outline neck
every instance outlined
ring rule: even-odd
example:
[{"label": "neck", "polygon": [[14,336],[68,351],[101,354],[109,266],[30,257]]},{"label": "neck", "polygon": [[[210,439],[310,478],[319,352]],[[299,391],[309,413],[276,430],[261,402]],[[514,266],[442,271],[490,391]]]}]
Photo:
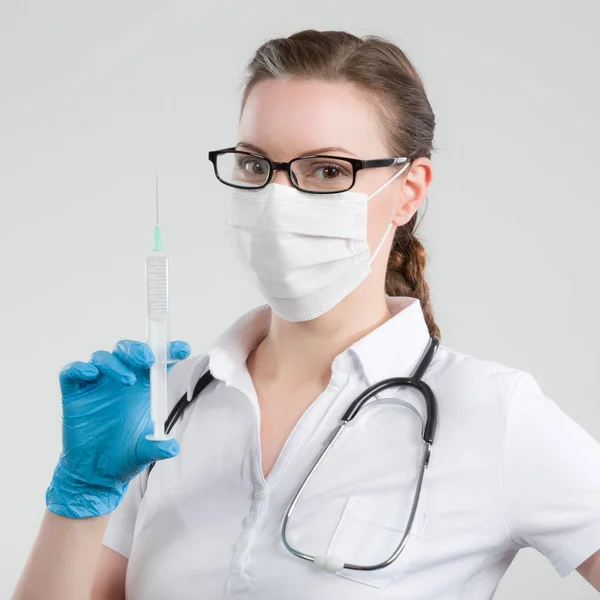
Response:
[{"label": "neck", "polygon": [[271,381],[284,380],[291,385],[303,385],[309,381],[326,386],[331,376],[331,365],[334,358],[352,344],[380,325],[392,316],[380,289],[374,290],[373,286],[365,287],[359,286],[354,292],[345,298],[335,307],[323,315],[313,320],[301,322],[287,322],[272,312],[269,333],[249,357],[248,365],[251,372]]}]

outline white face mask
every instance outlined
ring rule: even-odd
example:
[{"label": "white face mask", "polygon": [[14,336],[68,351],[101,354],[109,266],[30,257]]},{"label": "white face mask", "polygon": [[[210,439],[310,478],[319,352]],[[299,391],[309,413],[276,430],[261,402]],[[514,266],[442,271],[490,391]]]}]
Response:
[{"label": "white face mask", "polygon": [[273,183],[259,190],[233,189],[225,233],[241,263],[247,268],[251,278],[275,313],[284,319],[293,322],[313,319],[327,312],[353,291],[367,277],[371,266],[392,227],[390,222],[372,257],[367,242],[367,202],[404,172],[409,164],[408,160],[404,167],[371,195],[350,191],[333,194],[309,194],[290,186]]}]

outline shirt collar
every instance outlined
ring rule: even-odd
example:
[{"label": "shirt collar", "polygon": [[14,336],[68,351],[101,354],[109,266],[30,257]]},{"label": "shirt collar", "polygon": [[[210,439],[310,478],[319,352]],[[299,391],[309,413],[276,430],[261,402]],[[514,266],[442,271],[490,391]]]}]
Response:
[{"label": "shirt collar", "polygon": [[378,327],[350,346],[342,355],[347,354],[355,357],[362,370],[368,385],[392,377],[406,377],[412,375],[429,345],[430,335],[419,299],[405,296],[392,297],[386,296],[387,306],[393,316]]},{"label": "shirt collar", "polygon": [[187,381],[187,399],[191,400],[195,386],[200,376],[209,368],[215,378],[228,382],[232,374],[242,363],[246,361],[251,351],[267,334],[270,326],[271,310],[269,306],[265,304],[253,309],[236,320],[230,327],[226,329],[208,349],[206,353],[199,357],[190,369]]},{"label": "shirt collar", "polygon": [[[361,369],[369,385],[390,377],[404,377],[412,374],[427,348],[430,336],[420,302],[417,298],[403,296],[397,297],[385,296],[388,307],[393,316],[381,325],[357,341],[335,358],[334,368],[350,365]],[[215,378],[228,382],[233,372],[247,359],[250,352],[266,335],[270,326],[271,308],[265,304],[253,309],[235,321],[209,348],[206,354],[200,356],[192,366],[189,373],[187,383],[188,400],[192,398],[193,390],[199,378],[208,367]]]}]

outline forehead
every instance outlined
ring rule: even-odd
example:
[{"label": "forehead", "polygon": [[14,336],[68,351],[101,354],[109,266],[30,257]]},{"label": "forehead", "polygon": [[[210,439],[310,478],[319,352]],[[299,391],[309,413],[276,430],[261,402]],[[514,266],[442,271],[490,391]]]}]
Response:
[{"label": "forehead", "polygon": [[238,140],[248,142],[261,148],[273,160],[287,160],[321,147],[336,146],[345,148],[357,157],[365,159],[387,156],[387,151],[380,127],[376,107],[365,93],[348,83],[271,79],[259,83],[251,90],[242,113],[238,129]]}]

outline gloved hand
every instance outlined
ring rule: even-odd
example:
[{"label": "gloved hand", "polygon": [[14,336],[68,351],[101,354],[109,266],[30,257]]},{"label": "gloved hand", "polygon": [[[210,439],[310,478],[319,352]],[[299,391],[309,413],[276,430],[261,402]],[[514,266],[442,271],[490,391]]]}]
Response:
[{"label": "gloved hand", "polygon": [[[96,351],[88,363],[79,361],[68,364],[61,370],[59,379],[62,396],[63,418],[62,434],[63,448],[50,485],[46,492],[46,505],[50,511],[67,517],[80,518],[108,514],[116,508],[128,488],[130,480],[155,461],[176,456],[180,450],[176,439],[156,441],[147,440],[145,436],[154,432],[150,412],[150,367],[156,358],[147,343],[121,339],[112,352]],[[185,342],[175,341],[170,343],[170,358],[180,360],[190,356],[190,346]]]}]

